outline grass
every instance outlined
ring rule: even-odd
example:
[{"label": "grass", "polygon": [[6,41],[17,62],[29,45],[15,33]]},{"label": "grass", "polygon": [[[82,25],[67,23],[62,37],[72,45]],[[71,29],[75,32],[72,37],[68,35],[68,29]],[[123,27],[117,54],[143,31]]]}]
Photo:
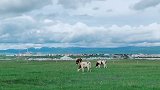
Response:
[{"label": "grass", "polygon": [[[77,66],[76,66],[74,61],[59,61],[61,62],[45,61],[41,62],[35,61],[29,61],[18,60],[14,61],[0,61],[0,90],[53,90],[160,90],[160,61],[153,61],[141,60],[137,62],[136,60],[123,60],[119,61],[117,60],[113,62],[114,61],[109,61],[107,69],[101,68],[100,69],[96,68],[92,65],[92,72],[77,72]],[[95,63],[95,61],[92,61],[92,64],[96,64]]]}]

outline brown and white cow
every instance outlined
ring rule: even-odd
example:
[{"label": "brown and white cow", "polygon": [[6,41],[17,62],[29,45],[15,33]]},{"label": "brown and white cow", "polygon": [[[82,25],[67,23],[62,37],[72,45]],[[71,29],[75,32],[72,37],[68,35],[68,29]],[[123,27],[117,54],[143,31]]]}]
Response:
[{"label": "brown and white cow", "polygon": [[84,72],[84,68],[87,68],[88,71],[91,71],[91,62],[80,62],[79,65],[79,67],[77,71],[80,71],[82,68],[82,72]]},{"label": "brown and white cow", "polygon": [[96,68],[99,67],[99,69],[102,64],[104,68],[107,68],[107,61],[105,60],[98,60],[96,63]]},{"label": "brown and white cow", "polygon": [[80,58],[76,60],[76,64],[78,64],[78,66],[79,66],[77,71],[79,72],[82,68],[82,72],[84,72],[84,68],[87,68],[88,71],[91,71],[91,62],[84,62],[83,60],[83,63],[81,58]]}]

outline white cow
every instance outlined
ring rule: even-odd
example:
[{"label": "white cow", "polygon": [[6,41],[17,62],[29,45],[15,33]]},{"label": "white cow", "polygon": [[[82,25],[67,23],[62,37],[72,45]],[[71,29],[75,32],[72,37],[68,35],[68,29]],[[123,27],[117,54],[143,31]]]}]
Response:
[{"label": "white cow", "polygon": [[105,60],[98,60],[96,63],[96,68],[99,67],[99,69],[102,64],[104,68],[107,68],[107,61]]},{"label": "white cow", "polygon": [[81,68],[83,73],[84,72],[84,68],[87,68],[88,71],[91,71],[91,62],[80,62],[78,63],[79,67],[77,71],[80,71]]}]

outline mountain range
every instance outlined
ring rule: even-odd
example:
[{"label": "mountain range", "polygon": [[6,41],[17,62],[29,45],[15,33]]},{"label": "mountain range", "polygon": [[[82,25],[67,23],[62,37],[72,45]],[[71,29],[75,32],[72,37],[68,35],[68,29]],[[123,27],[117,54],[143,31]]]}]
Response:
[{"label": "mountain range", "polygon": [[74,47],[68,47],[64,48],[58,47],[60,48],[48,47],[35,48],[33,47],[34,48],[22,49],[14,49],[0,50],[0,54],[16,54],[29,52],[34,53],[50,54],[48,53],[57,54],[83,54],[81,53],[86,54],[91,54],[100,53],[115,54],[140,54],[138,53],[147,54],[160,54],[160,46],[144,47],[139,47],[127,46],[129,47],[125,47],[109,48],[90,48]]}]

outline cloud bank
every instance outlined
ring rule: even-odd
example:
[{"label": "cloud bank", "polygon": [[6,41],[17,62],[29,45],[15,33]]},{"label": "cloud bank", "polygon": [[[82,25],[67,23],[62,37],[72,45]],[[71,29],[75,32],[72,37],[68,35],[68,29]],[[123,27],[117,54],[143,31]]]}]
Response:
[{"label": "cloud bank", "polygon": [[1,0],[0,3],[0,49],[17,48],[40,47],[46,46],[47,47],[111,47],[134,46],[160,46],[160,21],[159,14],[160,14],[159,10],[160,4],[159,0],[120,0],[122,1],[114,0],[66,0],[21,0],[5,0]]},{"label": "cloud bank", "polygon": [[38,9],[43,7],[53,2],[50,0],[45,0],[45,3],[44,0],[1,0],[0,3],[0,14],[8,15],[17,14],[18,14],[31,11],[35,9]]},{"label": "cloud bank", "polygon": [[[11,19],[7,19],[0,23],[0,43],[5,43],[10,44],[8,43],[14,44],[14,43],[34,45],[35,44],[42,46],[46,44],[56,47],[60,46],[61,47],[65,46],[72,47],[72,46],[77,47],[79,46],[84,47],[111,47],[132,46],[140,46],[150,45],[153,46],[160,42],[160,35],[159,37],[160,32],[159,27],[160,29],[160,24],[156,23],[154,23],[147,25],[142,25],[134,27],[132,26],[126,25],[122,26],[114,25],[108,27],[98,26],[89,26],[81,22],[78,22],[74,24],[65,23],[60,21],[55,21],[47,19],[41,21],[37,21],[33,18],[29,16],[20,16]],[[147,43],[152,43],[152,45],[151,44]]]},{"label": "cloud bank", "polygon": [[140,2],[136,3],[133,7],[133,9],[138,10],[142,10],[146,9],[150,7],[154,7],[160,4],[160,0],[141,0]]}]

